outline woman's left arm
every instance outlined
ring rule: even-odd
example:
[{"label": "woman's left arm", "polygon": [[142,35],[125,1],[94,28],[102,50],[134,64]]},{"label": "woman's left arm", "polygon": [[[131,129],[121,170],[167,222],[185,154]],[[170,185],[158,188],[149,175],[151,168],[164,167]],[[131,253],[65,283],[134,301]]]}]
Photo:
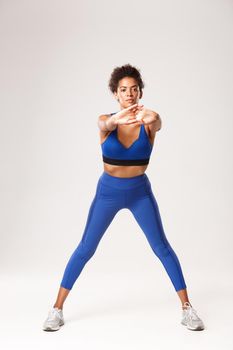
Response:
[{"label": "woman's left arm", "polygon": [[160,130],[162,126],[162,121],[160,115],[156,112],[152,110],[148,109],[143,106],[142,106],[139,111],[136,115],[136,119],[141,123],[148,125],[149,130],[151,134],[154,134],[155,132]]},{"label": "woman's left arm", "polygon": [[161,118],[159,114],[153,111],[149,111],[152,112],[152,116],[153,116],[151,121],[148,123],[148,127],[151,134],[152,132],[152,134],[160,130],[162,126],[162,122]]}]

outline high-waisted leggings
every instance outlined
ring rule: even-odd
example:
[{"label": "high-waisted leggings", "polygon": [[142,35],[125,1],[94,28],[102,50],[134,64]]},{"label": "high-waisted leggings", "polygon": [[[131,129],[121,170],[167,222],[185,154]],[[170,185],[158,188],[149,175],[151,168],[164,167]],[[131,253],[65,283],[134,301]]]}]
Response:
[{"label": "high-waisted leggings", "polygon": [[187,288],[185,282],[180,263],[176,254],[166,238],[161,219],[158,205],[152,190],[150,180],[146,174],[125,178],[113,176],[104,171],[98,181],[95,194],[89,210],[85,227],[81,240],[71,256],[66,266],[60,286],[65,288],[71,290],[74,284],[88,260],[93,256],[101,239],[117,212],[125,207],[130,210],[146,237],[150,246],[163,265],[176,291]]}]

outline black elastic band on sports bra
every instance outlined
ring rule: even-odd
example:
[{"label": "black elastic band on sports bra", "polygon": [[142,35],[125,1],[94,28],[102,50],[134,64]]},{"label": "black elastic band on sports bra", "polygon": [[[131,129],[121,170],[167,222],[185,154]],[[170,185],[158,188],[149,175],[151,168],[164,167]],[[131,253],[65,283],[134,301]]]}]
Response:
[{"label": "black elastic band on sports bra", "polygon": [[121,159],[121,160],[105,157],[107,156],[102,155],[103,161],[106,163],[116,165],[124,165],[122,166],[131,165],[145,165],[149,163],[149,158],[141,159],[125,160]]}]

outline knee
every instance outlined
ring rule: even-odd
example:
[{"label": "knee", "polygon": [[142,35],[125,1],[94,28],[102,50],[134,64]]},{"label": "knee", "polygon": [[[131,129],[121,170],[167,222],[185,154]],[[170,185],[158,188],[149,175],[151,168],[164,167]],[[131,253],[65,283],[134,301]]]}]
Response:
[{"label": "knee", "polygon": [[96,247],[88,245],[88,244],[81,241],[76,249],[74,253],[75,253],[76,257],[82,260],[87,261],[93,256],[96,250]]},{"label": "knee", "polygon": [[154,248],[153,246],[153,251],[154,251],[157,257],[161,259],[168,256],[171,253],[169,244],[164,243],[161,243],[157,244]]}]

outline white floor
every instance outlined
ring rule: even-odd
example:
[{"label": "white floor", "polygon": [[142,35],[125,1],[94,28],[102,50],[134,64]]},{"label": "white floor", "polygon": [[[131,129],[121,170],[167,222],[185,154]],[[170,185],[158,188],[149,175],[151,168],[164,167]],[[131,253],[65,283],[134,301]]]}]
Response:
[{"label": "white floor", "polygon": [[202,290],[192,290],[192,297],[191,302],[204,322],[206,327],[205,331],[190,331],[184,326],[180,324],[181,314],[181,305],[174,290],[164,287],[164,281],[156,288],[147,276],[139,280],[137,275],[132,275],[130,281],[124,273],[107,275],[101,274],[93,279],[84,274],[81,275],[67,298],[63,310],[66,324],[57,332],[46,332],[42,330],[42,324],[47,316],[48,310],[54,302],[58,287],[58,279],[53,276],[49,281],[42,276],[13,275],[9,273],[1,276],[1,307],[0,328],[1,332],[0,343],[1,349],[67,349],[71,346],[77,349],[87,350],[109,349],[113,350],[132,349],[159,349],[217,350],[221,349],[228,350],[233,349],[232,290],[218,284],[214,290],[206,284]]}]

